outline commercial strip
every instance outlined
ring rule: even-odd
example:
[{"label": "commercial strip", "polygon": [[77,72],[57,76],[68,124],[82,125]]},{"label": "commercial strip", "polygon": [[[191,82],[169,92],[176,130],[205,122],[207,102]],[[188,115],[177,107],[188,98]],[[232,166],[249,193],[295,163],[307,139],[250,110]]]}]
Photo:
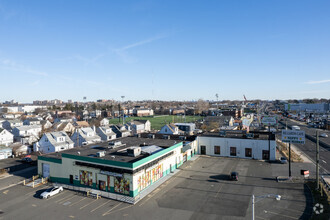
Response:
[{"label": "commercial strip", "polygon": [[131,203],[137,202],[140,198],[139,194],[160,179],[166,176],[182,165],[186,161],[190,159],[197,151],[196,142],[180,142],[176,140],[145,138],[127,137],[115,142],[109,142],[70,149],[61,153],[53,153],[38,157],[38,174],[44,177],[48,177],[50,181],[71,186],[81,187],[81,190],[88,188],[103,191],[102,195],[105,195],[110,198],[114,198],[114,194],[122,195],[122,197],[115,197]]}]

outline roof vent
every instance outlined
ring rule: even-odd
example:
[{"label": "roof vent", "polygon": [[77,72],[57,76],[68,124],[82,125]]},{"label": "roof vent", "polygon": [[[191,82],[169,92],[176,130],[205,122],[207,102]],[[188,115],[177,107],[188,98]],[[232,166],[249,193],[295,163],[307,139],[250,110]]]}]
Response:
[{"label": "roof vent", "polygon": [[127,151],[128,156],[136,157],[140,155],[141,153],[141,147],[131,147],[133,148],[128,148]]},{"label": "roof vent", "polygon": [[105,155],[105,151],[100,151],[96,153],[97,157],[104,157]]}]

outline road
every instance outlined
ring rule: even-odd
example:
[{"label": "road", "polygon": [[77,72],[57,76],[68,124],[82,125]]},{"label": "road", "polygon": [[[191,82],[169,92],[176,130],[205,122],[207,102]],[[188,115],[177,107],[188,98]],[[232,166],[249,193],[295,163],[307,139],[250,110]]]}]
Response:
[{"label": "road", "polygon": [[[320,146],[320,173],[323,174],[330,174],[330,149]],[[302,151],[315,163],[316,159],[316,143],[306,138],[305,140],[305,144],[296,144],[297,147]],[[316,136],[316,130],[318,130],[323,133],[328,133],[329,135],[329,131],[325,131],[321,129],[309,128],[306,124],[288,119],[287,122],[288,127],[289,126],[296,125],[300,127],[307,135]],[[330,137],[326,138],[320,137],[320,141],[322,141],[325,143],[330,144]],[[282,121],[282,122],[285,126],[286,122],[286,121]],[[279,134],[279,138],[281,138],[280,136]]]}]

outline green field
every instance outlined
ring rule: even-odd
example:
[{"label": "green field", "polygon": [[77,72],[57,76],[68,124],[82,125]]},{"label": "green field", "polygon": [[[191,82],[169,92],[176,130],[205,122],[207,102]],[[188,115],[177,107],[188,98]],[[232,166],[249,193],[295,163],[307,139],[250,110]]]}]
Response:
[{"label": "green field", "polygon": [[[162,116],[142,117],[129,117],[125,118],[125,123],[128,122],[130,122],[132,120],[149,120],[151,123],[151,129],[154,130],[160,130],[160,128],[166,124],[170,123],[189,122],[194,122],[204,118],[201,116],[184,116],[177,116],[166,115]],[[110,124],[115,124],[122,123],[122,118],[113,118],[115,119],[110,119]]]}]

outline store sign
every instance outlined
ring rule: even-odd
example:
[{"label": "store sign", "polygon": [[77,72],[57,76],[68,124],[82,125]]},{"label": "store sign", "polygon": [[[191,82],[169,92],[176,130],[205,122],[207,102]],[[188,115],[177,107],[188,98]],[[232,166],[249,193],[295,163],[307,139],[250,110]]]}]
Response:
[{"label": "store sign", "polygon": [[101,174],[112,176],[118,177],[122,177],[124,175],[121,174],[112,172],[106,171],[101,170],[100,173]]},{"label": "store sign", "polygon": [[282,130],[282,142],[290,143],[305,144],[305,131],[291,130]]},{"label": "store sign", "polygon": [[261,118],[261,122],[263,125],[272,126],[277,124],[277,121],[276,116],[262,116]]}]

